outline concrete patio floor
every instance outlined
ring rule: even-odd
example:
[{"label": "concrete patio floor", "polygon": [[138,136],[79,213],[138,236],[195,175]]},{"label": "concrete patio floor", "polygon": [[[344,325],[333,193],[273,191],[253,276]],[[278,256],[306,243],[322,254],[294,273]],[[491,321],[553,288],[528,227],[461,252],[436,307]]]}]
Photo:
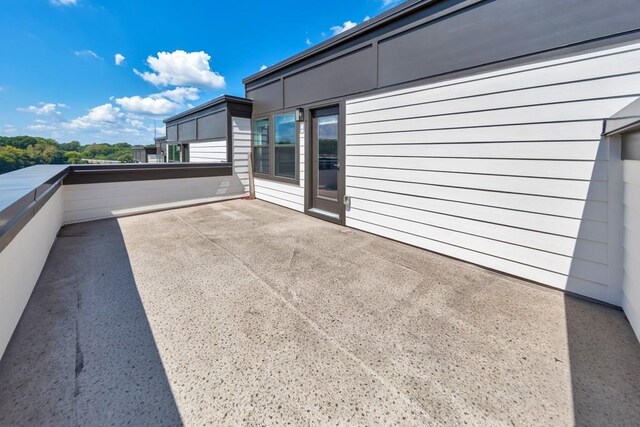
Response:
[{"label": "concrete patio floor", "polygon": [[63,227],[27,308],[0,365],[0,425],[152,425],[255,424],[558,425],[637,425],[640,421],[640,346],[622,312],[412,247],[322,221],[260,201],[233,201]]}]

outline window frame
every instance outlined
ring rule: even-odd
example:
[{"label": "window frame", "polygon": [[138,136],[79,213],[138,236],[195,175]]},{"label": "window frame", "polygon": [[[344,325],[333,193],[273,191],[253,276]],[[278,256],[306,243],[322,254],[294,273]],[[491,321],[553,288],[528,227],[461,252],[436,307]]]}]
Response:
[{"label": "window frame", "polygon": [[[264,117],[256,118],[251,120],[251,145],[252,167],[254,176],[268,178],[273,173],[272,164],[272,155],[271,151],[272,139],[272,122],[271,117],[268,116]],[[255,122],[264,121],[264,119],[268,121],[269,130],[268,135],[268,144],[266,145],[263,144],[259,145],[255,145]],[[255,153],[256,152],[255,148],[264,148],[267,147],[268,157],[268,163],[269,173],[265,174],[256,170],[257,163]]]},{"label": "window frame", "polygon": [[[251,133],[251,148],[253,173],[256,178],[286,183],[299,185],[300,181],[300,124],[295,118],[295,109],[286,110],[272,113],[266,115],[252,118]],[[294,151],[295,163],[295,178],[284,177],[275,175],[275,153],[276,149],[275,136],[275,117],[294,113],[295,135]],[[265,147],[265,145],[255,145],[255,130],[253,123],[262,120],[269,120],[269,144],[267,144],[269,156],[269,173],[267,174],[256,172],[256,168],[255,147]]]}]

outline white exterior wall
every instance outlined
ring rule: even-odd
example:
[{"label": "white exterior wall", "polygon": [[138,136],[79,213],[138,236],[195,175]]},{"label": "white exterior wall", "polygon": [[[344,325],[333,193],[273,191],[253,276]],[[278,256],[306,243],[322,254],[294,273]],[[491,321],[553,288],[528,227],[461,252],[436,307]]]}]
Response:
[{"label": "white exterior wall", "polygon": [[346,148],[346,194],[352,197],[352,208],[347,214],[346,225],[518,276],[615,304],[621,305],[619,283],[609,287],[608,236],[608,151],[602,136],[603,121],[633,101],[640,93],[640,45],[633,45],[360,98],[347,101]]},{"label": "white exterior wall", "polygon": [[248,156],[251,151],[251,119],[232,117],[233,157],[232,155],[234,173],[240,180],[245,189],[245,192],[249,192],[249,179]]},{"label": "white exterior wall", "polygon": [[192,143],[189,144],[189,161],[192,163],[227,162],[227,140],[215,140],[217,141],[212,141]]},{"label": "white exterior wall", "polygon": [[626,160],[623,162],[624,200],[624,268],[623,291],[623,308],[636,334],[640,340],[640,160]]},{"label": "white exterior wall", "polygon": [[0,356],[1,358],[25,308],[46,261],[51,247],[62,224],[63,218],[62,191],[58,190],[14,238],[0,253]]},{"label": "white exterior wall", "polygon": [[237,175],[229,176],[139,181],[71,185],[63,186],[64,216],[64,224],[122,216],[235,198],[246,196],[245,188]]},{"label": "white exterior wall", "polygon": [[305,133],[304,124],[300,122],[299,131],[299,176],[300,178],[299,185],[285,183],[257,178],[254,179],[255,186],[256,198],[286,207],[300,212],[304,212],[304,176],[305,170],[304,166],[305,144]]}]

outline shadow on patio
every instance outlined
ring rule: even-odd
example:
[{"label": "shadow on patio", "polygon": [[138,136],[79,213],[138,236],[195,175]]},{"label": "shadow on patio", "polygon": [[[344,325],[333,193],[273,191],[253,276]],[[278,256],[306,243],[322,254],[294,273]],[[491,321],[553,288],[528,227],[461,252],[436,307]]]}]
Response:
[{"label": "shadow on patio", "polygon": [[137,288],[118,221],[108,220],[63,227],[60,231],[39,281],[0,364],[0,425],[69,425],[180,424],[181,420]]}]

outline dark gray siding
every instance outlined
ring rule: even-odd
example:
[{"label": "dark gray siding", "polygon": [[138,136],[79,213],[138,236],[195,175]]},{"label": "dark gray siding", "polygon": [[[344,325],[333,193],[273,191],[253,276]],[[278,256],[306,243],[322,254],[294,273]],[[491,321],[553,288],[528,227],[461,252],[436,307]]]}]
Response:
[{"label": "dark gray siding", "polygon": [[[462,0],[447,0],[438,2],[424,2],[425,6],[410,14],[363,32],[354,38],[348,38],[309,57],[298,60],[255,79],[249,78],[246,84],[247,97],[254,100],[254,117],[279,109],[293,107],[430,78],[512,60],[526,63],[525,56],[542,55],[547,59],[556,55],[584,50],[587,42],[606,44],[640,38],[640,8],[637,0],[494,0],[490,1]],[[355,54],[344,55],[355,50]]]},{"label": "dark gray siding", "polygon": [[364,91],[376,88],[375,73],[370,72],[376,68],[375,53],[373,47],[367,47],[316,67],[293,75],[284,79],[285,107],[292,107],[316,101],[318,100],[318,87],[323,89],[322,95],[326,98],[338,97],[344,94]]},{"label": "dark gray siding", "polygon": [[178,124],[178,137],[179,141],[191,141],[196,139],[196,120],[192,120],[182,123]]},{"label": "dark gray siding", "polygon": [[[638,29],[639,5],[637,1],[616,0],[598,1],[572,0],[553,1],[545,0],[496,0],[481,4],[438,21],[417,28],[380,42],[379,47],[379,85],[385,86],[508,59],[517,56],[532,54],[615,33]],[[629,13],[632,6],[636,13]]]},{"label": "dark gray siding", "polygon": [[171,126],[167,126],[166,131],[166,140],[172,142],[178,141],[177,140],[177,125],[173,125]]},{"label": "dark gray siding", "polygon": [[278,80],[276,81],[247,92],[247,98],[253,99],[254,111],[258,113],[282,109],[284,106],[282,80]]},{"label": "dark gray siding", "polygon": [[198,140],[209,139],[225,138],[227,130],[227,117],[226,110],[220,112],[201,117],[202,118],[197,119],[198,133]]}]

